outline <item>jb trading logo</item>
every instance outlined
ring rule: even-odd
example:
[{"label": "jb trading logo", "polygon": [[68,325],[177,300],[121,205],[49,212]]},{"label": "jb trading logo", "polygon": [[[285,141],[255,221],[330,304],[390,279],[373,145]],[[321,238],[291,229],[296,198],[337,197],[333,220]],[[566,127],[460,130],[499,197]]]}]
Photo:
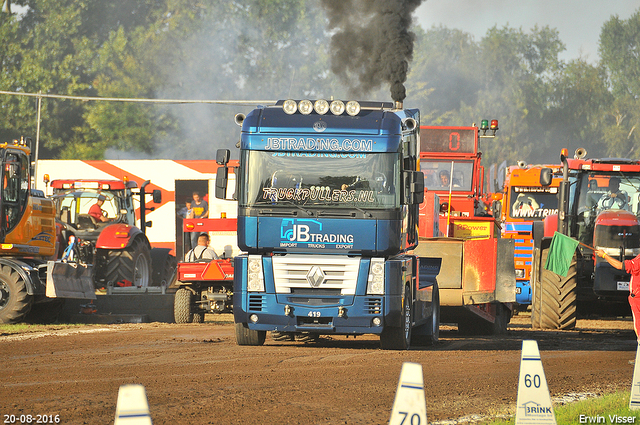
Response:
[{"label": "jb trading logo", "polygon": [[296,247],[298,243],[305,243],[308,247],[325,248],[327,244],[339,249],[352,249],[354,238],[352,234],[323,233],[323,224],[318,221],[310,219],[283,219],[281,225],[280,235],[281,239],[280,247]]}]

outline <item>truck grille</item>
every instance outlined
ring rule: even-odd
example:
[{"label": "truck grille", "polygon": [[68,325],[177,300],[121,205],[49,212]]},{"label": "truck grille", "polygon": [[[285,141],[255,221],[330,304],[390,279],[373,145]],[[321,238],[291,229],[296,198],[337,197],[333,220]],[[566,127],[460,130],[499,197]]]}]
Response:
[{"label": "truck grille", "polygon": [[263,311],[264,303],[264,297],[261,295],[256,295],[250,294],[249,297],[249,311]]},{"label": "truck grille", "polygon": [[377,297],[375,298],[365,298],[365,312],[368,314],[381,314],[382,312],[382,298]]},{"label": "truck grille", "polygon": [[[354,295],[360,266],[360,258],[352,258],[344,256],[316,256],[294,255],[285,255],[272,258],[275,285],[276,293],[288,293],[297,292],[296,289],[306,289],[305,295],[310,295],[317,291],[319,296],[328,290],[336,290],[336,295]],[[307,279],[308,275],[313,275],[314,279]],[[314,287],[309,281],[314,281]]]}]

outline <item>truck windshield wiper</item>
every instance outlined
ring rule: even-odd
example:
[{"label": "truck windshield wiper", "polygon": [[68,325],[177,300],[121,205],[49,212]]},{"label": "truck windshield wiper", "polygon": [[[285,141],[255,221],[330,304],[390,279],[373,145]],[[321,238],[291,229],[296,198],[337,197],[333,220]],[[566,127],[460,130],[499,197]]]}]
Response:
[{"label": "truck windshield wiper", "polygon": [[363,213],[366,217],[373,217],[373,215],[369,212],[363,209],[356,206],[352,207],[359,211]]},{"label": "truck windshield wiper", "polygon": [[[308,215],[311,216],[313,215],[313,212],[304,208],[301,206],[289,200],[279,200],[276,202],[281,203],[285,203],[285,204],[293,206],[299,209]],[[273,206],[275,205],[270,205]]]}]

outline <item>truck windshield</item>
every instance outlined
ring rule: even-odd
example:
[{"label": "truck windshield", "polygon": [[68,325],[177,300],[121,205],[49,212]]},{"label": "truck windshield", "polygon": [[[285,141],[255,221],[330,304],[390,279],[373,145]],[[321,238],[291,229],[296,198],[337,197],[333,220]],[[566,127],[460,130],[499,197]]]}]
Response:
[{"label": "truck windshield", "polygon": [[98,198],[101,194],[106,200],[100,208],[107,213],[107,217],[116,217],[118,214],[117,196],[114,192],[104,190],[99,193],[92,190],[69,190],[71,191],[61,192],[54,195],[54,199],[56,203],[58,214],[61,215],[64,211],[68,210],[70,215],[71,222],[76,223],[78,215],[84,215],[88,214],[90,208],[98,201]]},{"label": "truck windshield", "polygon": [[[472,191],[473,161],[429,161],[421,160],[420,164],[421,170],[424,174],[425,189],[437,191],[449,191],[450,186],[452,191]],[[453,174],[451,172],[453,162]]]},{"label": "truck windshield", "polygon": [[596,214],[604,210],[626,210],[632,212],[637,215],[640,211],[639,199],[640,189],[640,175],[636,174],[625,174],[619,173],[591,173],[582,178],[580,184],[577,210],[578,214],[585,212],[587,216]]},{"label": "truck windshield", "polygon": [[557,214],[558,210],[557,187],[512,187],[510,197],[511,202],[509,216],[515,219],[524,219],[536,221],[542,220],[548,215],[553,214]]},{"label": "truck windshield", "polygon": [[335,153],[246,151],[244,152],[245,188],[240,191],[239,206],[285,206],[296,205],[308,207],[318,206],[336,208],[386,209],[399,206],[398,179],[399,173],[400,153]]}]

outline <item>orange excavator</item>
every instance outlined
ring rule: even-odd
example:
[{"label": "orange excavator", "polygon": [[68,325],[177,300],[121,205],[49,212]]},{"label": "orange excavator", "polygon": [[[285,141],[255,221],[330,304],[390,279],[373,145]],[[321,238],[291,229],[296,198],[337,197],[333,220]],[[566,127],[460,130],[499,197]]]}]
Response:
[{"label": "orange excavator", "polygon": [[11,143],[0,144],[0,156],[2,175],[0,199],[0,323],[15,323],[24,321],[45,323],[54,321],[62,310],[64,298],[95,298],[95,292],[90,279],[91,269],[81,264],[62,263],[55,260],[58,242],[56,238],[54,202],[39,190],[31,189],[31,138],[22,138]]}]

